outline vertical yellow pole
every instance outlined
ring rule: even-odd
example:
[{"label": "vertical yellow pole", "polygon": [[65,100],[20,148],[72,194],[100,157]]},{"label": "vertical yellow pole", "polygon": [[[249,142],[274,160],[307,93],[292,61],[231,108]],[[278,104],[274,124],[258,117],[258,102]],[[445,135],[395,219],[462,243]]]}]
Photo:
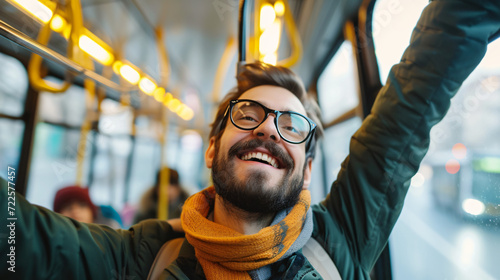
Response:
[{"label": "vertical yellow pole", "polygon": [[162,105],[161,109],[162,131],[160,136],[161,150],[161,162],[160,177],[158,189],[158,204],[157,215],[158,219],[164,220],[168,219],[168,198],[169,178],[170,174],[166,163],[164,163],[166,160],[166,149],[167,145],[166,134],[168,130],[167,110]]},{"label": "vertical yellow pole", "polygon": [[84,162],[87,144],[87,137],[91,127],[94,116],[93,106],[95,99],[95,83],[89,79],[84,79],[84,85],[87,92],[86,97],[86,116],[81,128],[80,138],[78,147],[77,158],[76,183],[76,184],[81,185],[83,184],[83,178]]},{"label": "vertical yellow pole", "polygon": [[[168,198],[169,178],[170,174],[166,162],[166,146],[167,148],[166,134],[168,131],[168,127],[167,110],[163,105],[161,108],[161,113],[162,131],[160,137],[159,136],[161,147],[161,169],[158,191],[158,202],[157,217],[164,220],[168,219]],[[169,78],[170,71],[169,67],[170,67],[168,52],[164,43],[164,30],[160,27],[155,30],[156,36],[156,44],[158,51],[161,74],[161,82],[163,87],[166,88]]]}]

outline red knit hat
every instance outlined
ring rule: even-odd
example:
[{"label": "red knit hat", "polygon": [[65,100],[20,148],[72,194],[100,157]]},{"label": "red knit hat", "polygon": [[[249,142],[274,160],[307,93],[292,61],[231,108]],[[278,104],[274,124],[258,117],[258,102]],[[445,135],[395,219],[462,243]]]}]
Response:
[{"label": "red knit hat", "polygon": [[77,186],[69,186],[58,190],[55,196],[53,208],[55,212],[60,213],[63,208],[67,205],[75,201],[83,202],[91,207],[93,215],[94,219],[97,215],[97,208],[92,202],[89,195],[88,189],[83,187]]}]

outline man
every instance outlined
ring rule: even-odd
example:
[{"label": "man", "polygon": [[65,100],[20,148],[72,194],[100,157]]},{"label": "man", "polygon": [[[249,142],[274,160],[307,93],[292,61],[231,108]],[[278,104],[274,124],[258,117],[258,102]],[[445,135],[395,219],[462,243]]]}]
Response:
[{"label": "man", "polygon": [[[259,64],[246,66],[238,81],[238,90],[220,106],[205,157],[208,167],[212,168],[214,186],[194,195],[186,201],[181,218],[186,240],[176,261],[165,270],[163,277],[169,279],[316,279],[318,275],[299,249],[310,236],[317,240],[333,260],[343,279],[369,279],[369,273],[386,242],[401,210],[409,182],[428,148],[430,128],[444,116],[454,95],[463,81],[481,60],[488,43],[500,30],[500,5],[499,1],[449,0],[435,0],[425,9],[401,62],[393,68],[369,115],[352,138],[349,157],[343,162],[341,170],[328,195],[322,203],[311,207],[307,188],[311,178],[311,162],[315,137],[321,131],[300,86],[289,86],[288,80],[296,80],[289,71]],[[18,218],[16,257],[23,258],[17,278],[56,279],[60,278],[91,279],[146,279],[153,259],[164,242],[181,235],[165,222],[150,220],[134,226],[128,231],[114,231],[105,227],[80,224],[33,206],[18,195],[16,207]],[[287,77],[286,81],[268,83],[270,74],[277,71]],[[3,186],[0,199],[5,204],[7,194]],[[38,261],[28,263],[28,257]],[[1,241],[2,253],[6,242]]]},{"label": "man", "polygon": [[[321,133],[321,128],[305,115],[309,115],[319,123],[317,115],[307,113],[304,107],[317,108],[308,98],[300,80],[288,69],[255,63],[246,65],[239,76],[237,89],[227,95],[219,107],[213,127],[208,148],[205,157],[207,166],[211,168],[214,187],[195,195],[186,202],[182,214],[182,225],[188,241],[193,246],[204,273],[208,279],[265,279],[278,274],[279,264],[290,259],[307,241],[311,235],[313,227],[312,216],[309,210],[310,196],[306,190],[310,182],[312,158],[306,156],[307,149],[314,150],[314,131]],[[201,270],[193,274],[183,258],[178,264],[189,279],[203,275]],[[304,259],[298,261],[301,267],[306,264]],[[184,259],[197,261],[189,256]]]}]

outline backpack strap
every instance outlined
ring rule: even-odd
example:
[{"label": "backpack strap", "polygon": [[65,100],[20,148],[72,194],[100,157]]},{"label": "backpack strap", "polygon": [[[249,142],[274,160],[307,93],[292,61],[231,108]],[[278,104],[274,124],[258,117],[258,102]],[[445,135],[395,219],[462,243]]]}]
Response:
[{"label": "backpack strap", "polygon": [[[325,250],[315,239],[311,237],[302,249],[302,253],[321,276],[325,280],[340,280],[342,279],[335,265]],[[157,280],[167,266],[176,260],[178,256],[185,238],[176,238],[165,243],[159,251],[153,263],[148,276],[147,280]]]},{"label": "backpack strap", "polygon": [[147,280],[156,280],[169,265],[176,260],[178,256],[183,243],[186,238],[178,238],[168,241],[162,246],[158,252],[149,272]]},{"label": "backpack strap", "polygon": [[324,280],[340,280],[342,279],[336,267],[331,258],[325,250],[315,239],[311,237],[307,242],[302,249],[302,253],[321,276]]}]

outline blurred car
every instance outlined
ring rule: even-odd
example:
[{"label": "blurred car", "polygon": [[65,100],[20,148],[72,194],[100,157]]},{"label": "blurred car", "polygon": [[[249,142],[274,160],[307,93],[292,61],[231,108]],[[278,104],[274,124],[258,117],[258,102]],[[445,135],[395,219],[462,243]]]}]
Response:
[{"label": "blurred car", "polygon": [[500,225],[500,155],[489,155],[477,153],[469,153],[470,155],[461,159],[452,158],[445,153],[438,153],[428,161],[433,170],[431,193],[435,203],[439,206],[450,210],[462,217],[469,220],[475,220],[483,222],[489,222]]}]

